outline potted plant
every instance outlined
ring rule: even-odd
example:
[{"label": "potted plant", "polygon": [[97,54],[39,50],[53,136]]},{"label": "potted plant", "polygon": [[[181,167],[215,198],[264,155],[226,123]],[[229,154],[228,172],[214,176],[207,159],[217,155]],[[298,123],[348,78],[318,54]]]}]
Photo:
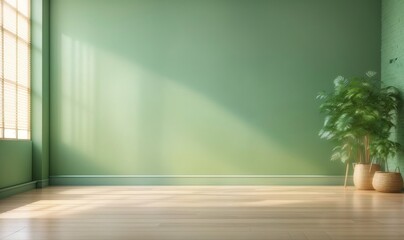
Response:
[{"label": "potted plant", "polygon": [[318,94],[317,98],[324,101],[320,106],[320,110],[326,115],[324,124],[319,134],[321,138],[333,141],[336,145],[332,153],[331,160],[340,160],[346,164],[345,185],[346,186],[350,163],[354,163],[354,183],[356,188],[361,189],[373,189],[372,181],[374,173],[380,169],[380,164],[373,163],[375,150],[377,143],[387,135],[386,131],[390,131],[393,126],[394,117],[392,111],[397,109],[398,99],[398,91],[392,87],[381,87],[381,82],[374,78],[375,72],[369,71],[362,77],[345,78],[341,76],[337,77],[334,81],[334,91],[330,93],[322,92]]},{"label": "potted plant", "polygon": [[398,167],[396,168],[397,172],[390,172],[389,169],[387,160],[389,156],[394,156],[397,151],[399,147],[397,143],[392,141],[387,138],[386,138],[375,141],[374,146],[372,147],[372,151],[380,160],[384,162],[384,166],[386,171],[377,171],[373,178],[372,184],[375,190],[381,192],[394,193],[401,192],[403,187],[403,179]]},{"label": "potted plant", "polygon": [[400,99],[399,93],[397,89],[393,87],[382,87],[379,92],[380,112],[380,122],[376,132],[374,140],[371,144],[370,149],[373,156],[384,165],[385,171],[377,171],[374,176],[372,184],[375,190],[382,192],[401,192],[403,187],[403,181],[402,176],[398,167],[396,168],[396,172],[389,172],[388,159],[390,157],[394,157],[398,151],[400,147],[398,143],[390,139],[391,131],[394,126],[394,121],[397,117],[397,111],[399,107]]}]

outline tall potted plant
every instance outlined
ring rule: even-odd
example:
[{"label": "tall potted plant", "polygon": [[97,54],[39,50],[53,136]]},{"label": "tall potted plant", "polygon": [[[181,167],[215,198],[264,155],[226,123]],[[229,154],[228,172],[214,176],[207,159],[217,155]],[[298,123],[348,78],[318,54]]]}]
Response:
[{"label": "tall potted plant", "polygon": [[[349,168],[350,163],[354,163],[354,184],[359,189],[373,189],[372,182],[373,174],[380,169],[380,164],[372,164],[375,156],[371,156],[375,151],[371,149],[376,147],[376,143],[386,135],[386,127],[389,132],[394,125],[391,112],[388,108],[396,109],[398,101],[398,91],[393,91],[393,87],[385,88],[381,87],[381,82],[374,78],[375,72],[369,71],[362,77],[345,78],[341,76],[337,77],[334,81],[334,91],[330,93],[323,92],[318,94],[317,98],[324,101],[320,106],[320,110],[326,115],[324,124],[319,134],[321,138],[333,141],[336,145],[331,156],[331,160],[340,160],[346,164],[345,185],[346,185]],[[389,93],[389,98],[382,97],[384,93]]]}]

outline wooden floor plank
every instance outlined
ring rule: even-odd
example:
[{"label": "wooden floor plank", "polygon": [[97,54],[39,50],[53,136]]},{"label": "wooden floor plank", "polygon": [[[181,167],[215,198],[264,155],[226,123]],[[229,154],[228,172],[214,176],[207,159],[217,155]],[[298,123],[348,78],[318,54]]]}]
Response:
[{"label": "wooden floor plank", "polygon": [[369,240],[376,239],[404,239],[404,194],[385,194],[372,191],[357,191],[351,188],[336,187],[246,186],[155,186],[151,187],[131,186],[94,186],[92,187],[52,187],[34,190],[0,200],[0,240],[12,240],[99,239],[183,240],[213,240],[240,239],[253,240],[288,239],[292,240],[363,239]]}]

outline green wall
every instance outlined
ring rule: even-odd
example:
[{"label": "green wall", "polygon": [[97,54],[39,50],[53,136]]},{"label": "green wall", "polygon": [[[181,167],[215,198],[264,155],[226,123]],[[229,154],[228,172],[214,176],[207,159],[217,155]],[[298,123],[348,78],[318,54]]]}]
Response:
[{"label": "green wall", "polygon": [[33,0],[31,10],[32,28],[31,26],[32,40],[32,85],[31,83],[32,91],[32,132],[33,150],[32,154],[34,172],[33,173],[33,179],[39,181],[38,186],[46,185],[49,177],[49,93],[49,75],[50,71],[49,50],[50,41],[49,30],[49,0]]},{"label": "green wall", "polygon": [[[398,87],[404,96],[404,30],[404,1],[398,0],[382,0],[382,54],[381,58],[382,80],[388,85],[392,85]],[[399,114],[398,123],[398,127],[394,137],[404,146],[404,103]],[[397,166],[404,170],[404,153],[400,152],[394,159],[391,159],[390,165],[391,171]]]},{"label": "green wall", "polygon": [[31,141],[23,141],[5,140],[1,140],[0,143],[0,193],[2,188],[4,188],[28,182],[32,181],[32,159],[31,155],[32,143]]},{"label": "green wall", "polygon": [[263,1],[207,0],[194,1],[184,0],[157,1],[149,0],[52,0],[50,22],[51,49],[50,102],[50,169],[51,175],[175,175],[180,174],[195,175],[285,175],[343,175],[343,165],[328,161],[332,145],[319,139],[317,135],[322,123],[315,97],[317,92],[331,89],[333,79],[340,74],[349,76],[362,74],[370,69],[380,72],[380,0],[273,0]]}]

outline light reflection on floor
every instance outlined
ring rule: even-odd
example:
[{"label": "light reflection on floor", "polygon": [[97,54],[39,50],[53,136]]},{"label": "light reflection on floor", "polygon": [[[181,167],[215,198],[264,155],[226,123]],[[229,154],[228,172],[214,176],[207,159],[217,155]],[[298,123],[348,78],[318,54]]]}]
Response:
[{"label": "light reflection on floor", "polygon": [[138,187],[131,186],[111,187],[98,187],[51,187],[40,190],[35,190],[0,200],[0,240],[33,239],[178,239],[329,239],[380,239],[404,239],[404,231],[401,227],[404,222],[404,199],[402,194],[383,194],[372,191],[356,191],[352,188],[334,187],[295,187],[231,186]]}]

